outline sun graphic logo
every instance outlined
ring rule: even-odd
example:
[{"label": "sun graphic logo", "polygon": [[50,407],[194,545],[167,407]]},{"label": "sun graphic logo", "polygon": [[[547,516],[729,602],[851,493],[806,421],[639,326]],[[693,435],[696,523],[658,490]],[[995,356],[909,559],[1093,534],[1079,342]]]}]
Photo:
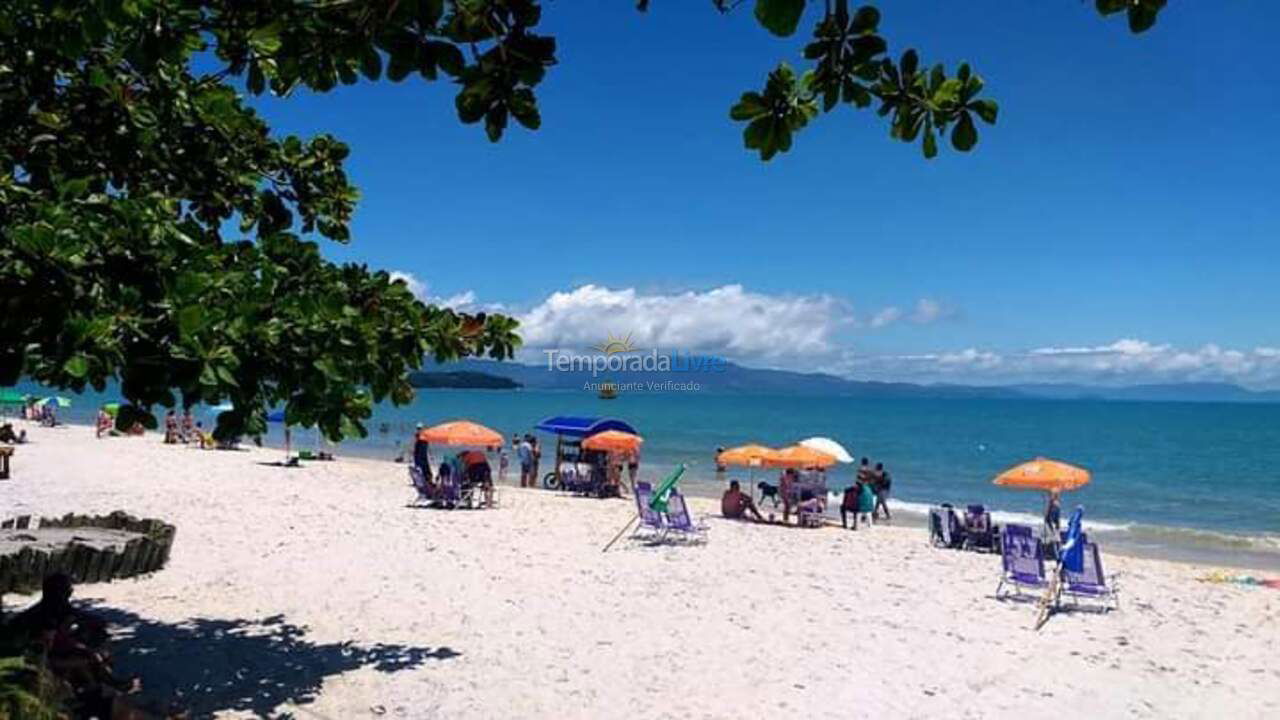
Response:
[{"label": "sun graphic logo", "polygon": [[628,333],[625,337],[616,337],[611,333],[609,333],[606,341],[592,348],[607,355],[611,355],[636,351],[637,349],[631,342],[632,333]]}]

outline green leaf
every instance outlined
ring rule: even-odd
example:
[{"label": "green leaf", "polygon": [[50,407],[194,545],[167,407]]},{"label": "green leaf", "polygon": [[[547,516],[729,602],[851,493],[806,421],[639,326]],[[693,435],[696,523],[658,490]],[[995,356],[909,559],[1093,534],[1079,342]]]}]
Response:
[{"label": "green leaf", "polygon": [[751,120],[769,113],[769,109],[763,96],[755,92],[743,93],[738,103],[731,108],[730,115],[731,119],[738,121]]},{"label": "green leaf", "polygon": [[919,60],[918,53],[913,49],[908,49],[903,55],[900,61],[901,72],[904,79],[914,75],[918,68]]},{"label": "green leaf", "polygon": [[1131,0],[1096,0],[1096,7],[1098,12],[1104,16],[1116,13],[1125,9]]},{"label": "green leaf", "polygon": [[205,312],[203,308],[199,305],[189,305],[181,309],[178,313],[177,322],[180,334],[185,337],[194,334],[200,330],[203,325]]},{"label": "green leaf", "polygon": [[972,120],[971,115],[967,112],[962,112],[956,125],[953,130],[951,140],[954,148],[962,152],[968,152],[975,146],[978,140],[977,132]]},{"label": "green leaf", "polygon": [[361,56],[360,66],[362,74],[368,79],[375,81],[380,78],[382,70],[382,61],[381,56],[375,47],[371,45],[365,48]]},{"label": "green leaf", "polygon": [[989,124],[995,124],[997,119],[998,111],[998,105],[995,101],[987,99],[980,99],[972,102],[970,106],[973,111],[983,120]]},{"label": "green leaf", "polygon": [[933,130],[929,127],[924,134],[922,145],[923,156],[927,159],[933,159],[938,153],[938,149],[935,134]]},{"label": "green leaf", "polygon": [[86,357],[82,355],[75,355],[67,360],[63,366],[63,370],[70,376],[78,380],[84,379],[88,371],[88,362]]},{"label": "green leaf", "polygon": [[792,35],[795,31],[803,14],[805,6],[805,0],[757,0],[754,12],[755,16],[759,23],[775,35],[784,37]]},{"label": "green leaf", "polygon": [[1130,30],[1134,33],[1142,33],[1154,26],[1156,22],[1158,11],[1156,8],[1145,5],[1134,5],[1129,7],[1128,18]]}]

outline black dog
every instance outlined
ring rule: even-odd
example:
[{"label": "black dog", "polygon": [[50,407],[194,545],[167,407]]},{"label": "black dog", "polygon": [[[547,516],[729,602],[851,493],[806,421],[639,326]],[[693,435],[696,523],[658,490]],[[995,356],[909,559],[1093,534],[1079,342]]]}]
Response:
[{"label": "black dog", "polygon": [[766,499],[771,499],[774,507],[777,507],[780,499],[779,492],[779,488],[766,482],[762,481],[758,483],[757,488],[760,490],[762,503]]}]

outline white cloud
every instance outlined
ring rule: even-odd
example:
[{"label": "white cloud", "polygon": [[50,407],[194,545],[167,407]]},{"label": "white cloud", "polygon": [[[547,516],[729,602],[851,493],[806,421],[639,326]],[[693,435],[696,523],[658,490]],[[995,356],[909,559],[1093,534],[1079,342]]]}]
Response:
[{"label": "white cloud", "polygon": [[1098,346],[1060,346],[1036,348],[1023,352],[1002,353],[974,348],[959,351],[905,355],[847,355],[839,367],[841,373],[855,378],[985,383],[1038,382],[1074,382],[1113,385],[1177,382],[1231,382],[1257,388],[1280,387],[1280,349],[1265,347],[1250,349],[1230,349],[1208,344],[1195,348],[1183,348],[1129,338]]},{"label": "white cloud", "polygon": [[938,321],[955,317],[955,311],[939,302],[929,298],[919,298],[910,313],[905,312],[898,306],[887,306],[873,315],[867,323],[870,328],[877,329],[888,327],[904,319],[918,325],[927,325]]},{"label": "white cloud", "polygon": [[482,304],[477,302],[477,297],[474,291],[468,290],[448,296],[440,296],[432,295],[428,284],[411,273],[403,271],[390,271],[390,276],[392,281],[400,280],[404,282],[412,294],[424,303],[466,312],[485,311],[494,311],[503,309],[500,304]]},{"label": "white cloud", "polygon": [[620,337],[630,334],[632,343],[639,348],[685,349],[713,351],[741,361],[825,356],[838,351],[837,331],[856,323],[848,303],[827,294],[801,295],[773,295],[749,291],[738,285],[727,285],[709,290],[670,293],[644,292],[632,288],[614,289],[593,284],[553,293],[519,318],[526,348],[585,349],[604,341],[609,334]]},{"label": "white cloud", "polygon": [[871,317],[869,324],[872,329],[877,329],[889,326],[901,319],[902,315],[901,309],[893,306],[889,306],[881,310]]}]

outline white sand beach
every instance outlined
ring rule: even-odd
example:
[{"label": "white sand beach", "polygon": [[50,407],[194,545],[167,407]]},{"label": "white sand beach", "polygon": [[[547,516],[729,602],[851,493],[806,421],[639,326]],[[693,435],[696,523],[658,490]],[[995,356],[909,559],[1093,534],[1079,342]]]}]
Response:
[{"label": "white sand beach", "polygon": [[[160,437],[95,439],[90,428],[31,429],[32,442],[17,449],[12,480],[0,481],[0,515],[124,511],[177,525],[171,564],[153,576],[79,588],[76,596],[115,624],[120,671],[143,674],[146,698],[160,703],[175,697],[197,717],[440,718],[1005,717],[1280,718],[1280,591],[1196,582],[1207,568],[1106,555],[1104,561],[1122,589],[1121,612],[1062,612],[1035,633],[1033,605],[994,599],[1000,559],[993,555],[933,550],[921,529],[880,527],[854,532],[757,526],[721,520],[707,502],[708,543],[684,546],[622,541],[605,555],[600,549],[633,512],[632,501],[600,501],[504,487],[493,511],[445,511],[405,507],[413,495],[403,465],[362,460],[310,463],[296,470],[271,466],[280,451],[203,451],[161,444]],[[12,610],[30,599],[7,595]]]}]

